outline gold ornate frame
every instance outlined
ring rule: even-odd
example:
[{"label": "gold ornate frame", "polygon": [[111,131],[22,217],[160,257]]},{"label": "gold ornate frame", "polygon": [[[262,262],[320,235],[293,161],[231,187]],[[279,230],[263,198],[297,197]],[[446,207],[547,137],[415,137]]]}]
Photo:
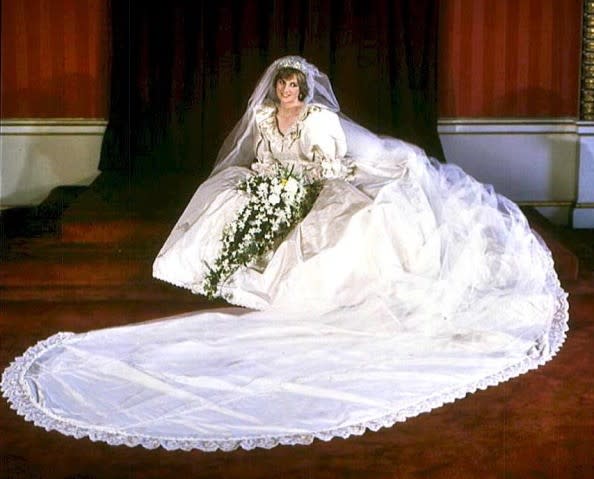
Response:
[{"label": "gold ornate frame", "polygon": [[582,51],[581,68],[580,111],[580,120],[590,121],[594,121],[594,0],[584,0],[583,7]]}]

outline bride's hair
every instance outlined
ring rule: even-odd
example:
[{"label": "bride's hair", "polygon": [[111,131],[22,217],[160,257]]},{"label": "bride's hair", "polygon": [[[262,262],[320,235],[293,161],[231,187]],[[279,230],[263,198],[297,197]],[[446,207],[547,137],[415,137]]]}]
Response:
[{"label": "bride's hair", "polygon": [[305,73],[298,69],[291,67],[282,67],[277,70],[273,82],[273,87],[276,88],[277,82],[281,79],[286,80],[294,75],[296,77],[299,88],[299,96],[298,94],[299,101],[302,101],[309,96],[309,90]]}]

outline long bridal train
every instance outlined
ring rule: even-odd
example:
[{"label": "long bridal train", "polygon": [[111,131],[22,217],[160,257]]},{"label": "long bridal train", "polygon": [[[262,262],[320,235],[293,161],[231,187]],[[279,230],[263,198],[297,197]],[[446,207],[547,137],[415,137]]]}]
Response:
[{"label": "long bridal train", "polygon": [[[532,231],[517,206],[453,165],[442,165],[427,158],[421,149],[394,139],[378,137],[341,115],[327,77],[299,57],[287,57],[274,62],[259,81],[245,114],[222,147],[213,175],[199,187],[153,264],[155,276],[199,293],[203,291],[205,273],[220,249],[221,233],[246,201],[235,185],[275,160],[308,174],[317,174],[327,166],[338,172],[345,158],[355,166],[354,178],[326,177],[313,207],[271,254],[234,272],[221,286],[221,293],[235,306],[80,334],[59,333],[30,348],[3,372],[2,392],[17,412],[42,427],[77,437],[148,448],[222,450],[308,443],[387,427],[538,367],[555,356],[566,336],[568,317],[567,294],[561,289],[548,248]],[[275,74],[287,65],[306,76],[304,106],[295,123],[282,134],[275,125]],[[256,145],[256,168],[251,165]]]},{"label": "long bridal train", "polygon": [[[555,275],[550,254],[533,234],[515,206],[452,167],[426,164],[425,174],[437,175],[430,184],[449,191],[446,201],[455,204],[433,206],[442,268],[433,276],[395,270],[393,276],[383,274],[369,284],[350,275],[339,305],[330,309],[326,301],[291,303],[261,311],[234,308],[196,313],[151,322],[78,334],[60,333],[31,348],[5,371],[1,388],[18,413],[42,427],[77,437],[85,436],[112,444],[141,445],[148,448],[223,450],[309,443],[315,438],[326,440],[389,426],[525,372],[550,360],[564,342],[568,313],[567,299]],[[361,220],[355,214],[340,230],[354,233],[343,233],[326,260],[336,268],[319,270],[316,282],[333,282],[345,272],[339,257],[358,266],[379,251],[360,251]],[[390,203],[381,192],[358,212],[374,211],[383,218]],[[309,226],[304,221],[286,242],[293,248]],[[379,234],[378,218],[361,213],[369,222],[366,229],[372,237]],[[514,232],[515,239],[504,239],[497,225]],[[392,258],[379,256],[374,267]],[[480,207],[467,208],[481,196]],[[427,241],[431,252],[437,241]],[[390,241],[385,232],[380,241]],[[465,190],[470,184],[476,191]]]},{"label": "long bridal train", "polygon": [[[147,326],[128,326],[78,335],[60,333],[31,348],[4,373],[3,390],[17,412],[40,427],[75,437],[146,448],[221,450],[269,448],[279,445],[309,444],[316,438],[323,440],[354,435],[389,426],[540,366],[553,356],[563,341],[567,306],[561,295],[550,332],[542,342],[496,335],[478,346],[477,337],[486,333],[460,332],[454,340],[446,335],[422,337],[397,330],[389,315],[377,310],[373,322],[350,316],[312,322],[299,318],[273,318],[262,313],[224,311],[170,318]],[[97,346],[108,343],[111,349],[97,352]],[[48,367],[53,369],[52,378],[42,372]],[[146,339],[140,347],[130,339]],[[220,338],[221,329],[225,330],[226,338]]]}]

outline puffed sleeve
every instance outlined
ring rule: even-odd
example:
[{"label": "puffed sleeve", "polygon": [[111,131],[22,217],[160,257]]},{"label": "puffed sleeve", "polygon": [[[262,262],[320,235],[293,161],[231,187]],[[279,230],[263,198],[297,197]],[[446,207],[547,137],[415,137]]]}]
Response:
[{"label": "puffed sleeve", "polygon": [[347,149],[346,139],[337,114],[321,107],[313,106],[305,121],[301,137],[301,145],[302,154],[310,160],[320,165],[320,171],[323,178],[334,178],[349,179],[352,174],[352,166],[346,161],[345,156]]}]

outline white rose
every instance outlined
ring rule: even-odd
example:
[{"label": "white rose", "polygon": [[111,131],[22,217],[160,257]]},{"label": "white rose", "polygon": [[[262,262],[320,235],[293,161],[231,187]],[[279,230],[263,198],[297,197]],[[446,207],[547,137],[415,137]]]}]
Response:
[{"label": "white rose", "polygon": [[294,196],[298,190],[299,186],[299,184],[295,178],[291,177],[290,177],[285,185],[285,190],[292,196]]}]

